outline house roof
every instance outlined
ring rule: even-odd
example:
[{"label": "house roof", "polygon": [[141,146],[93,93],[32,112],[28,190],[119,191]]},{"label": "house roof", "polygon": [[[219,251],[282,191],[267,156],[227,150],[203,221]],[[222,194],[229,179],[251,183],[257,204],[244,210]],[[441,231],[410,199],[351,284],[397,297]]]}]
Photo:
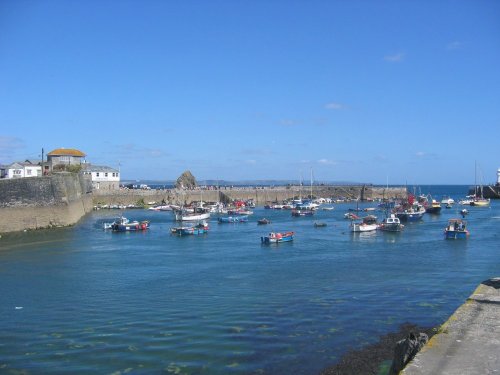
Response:
[{"label": "house roof", "polygon": [[87,155],[86,154],[76,149],[59,148],[52,151],[47,154],[49,156],[69,156],[84,157]]},{"label": "house roof", "polygon": [[40,167],[41,169],[41,166],[37,164],[32,164],[31,162],[25,161],[27,162],[14,162],[7,166],[4,167],[11,169],[27,167]]},{"label": "house roof", "polygon": [[107,166],[103,166],[93,165],[88,164],[83,167],[84,172],[85,171],[92,172],[110,172],[112,173],[119,172],[118,170]]}]

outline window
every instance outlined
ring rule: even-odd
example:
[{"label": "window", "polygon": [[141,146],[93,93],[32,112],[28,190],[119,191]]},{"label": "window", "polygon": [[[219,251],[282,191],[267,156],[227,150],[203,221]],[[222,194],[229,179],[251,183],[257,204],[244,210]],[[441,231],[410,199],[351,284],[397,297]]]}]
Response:
[{"label": "window", "polygon": [[105,177],[108,177],[108,173],[106,171],[105,173]]},{"label": "window", "polygon": [[31,175],[32,174],[32,170],[30,169],[27,170],[27,175]]},{"label": "window", "polygon": [[96,172],[96,177],[99,177],[99,172]]}]

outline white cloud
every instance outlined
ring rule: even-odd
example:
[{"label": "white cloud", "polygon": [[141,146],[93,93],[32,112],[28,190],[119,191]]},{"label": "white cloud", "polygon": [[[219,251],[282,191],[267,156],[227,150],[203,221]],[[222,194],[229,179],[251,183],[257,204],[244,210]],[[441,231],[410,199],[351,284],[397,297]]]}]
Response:
[{"label": "white cloud", "polygon": [[278,123],[283,126],[293,126],[298,125],[298,122],[296,120],[290,119],[283,119]]},{"label": "white cloud", "polygon": [[326,159],[321,159],[317,160],[317,163],[323,165],[337,165],[338,163],[337,161]]},{"label": "white cloud", "polygon": [[422,157],[426,156],[426,153],[422,151],[419,151],[414,154],[418,157]]},{"label": "white cloud", "polygon": [[446,47],[447,50],[456,50],[461,48],[462,47],[462,43],[458,41],[454,41],[449,43],[448,43]]},{"label": "white cloud", "polygon": [[251,159],[247,160],[246,159],[245,163],[251,165],[256,165],[257,162],[255,161],[257,160]]},{"label": "white cloud", "polygon": [[403,61],[405,54],[400,52],[400,53],[395,54],[391,55],[386,55],[384,58],[385,61],[390,62],[394,62],[392,63],[399,62]]},{"label": "white cloud", "polygon": [[337,102],[329,102],[331,103],[327,103],[325,106],[326,109],[336,110],[340,110],[345,109],[345,105],[342,104]]}]

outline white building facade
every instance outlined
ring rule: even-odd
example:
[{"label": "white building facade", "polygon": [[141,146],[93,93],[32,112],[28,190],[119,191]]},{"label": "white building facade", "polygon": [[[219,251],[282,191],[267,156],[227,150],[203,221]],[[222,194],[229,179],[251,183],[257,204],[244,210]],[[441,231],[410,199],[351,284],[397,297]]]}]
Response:
[{"label": "white building facade", "polygon": [[42,167],[39,165],[26,162],[15,162],[5,167],[5,174],[4,178],[17,178],[36,177],[40,177],[42,174]]},{"label": "white building facade", "polygon": [[119,171],[113,168],[105,166],[97,166],[88,164],[84,166],[83,173],[85,175],[91,176],[92,184],[94,190],[118,190],[120,183],[120,175]]}]

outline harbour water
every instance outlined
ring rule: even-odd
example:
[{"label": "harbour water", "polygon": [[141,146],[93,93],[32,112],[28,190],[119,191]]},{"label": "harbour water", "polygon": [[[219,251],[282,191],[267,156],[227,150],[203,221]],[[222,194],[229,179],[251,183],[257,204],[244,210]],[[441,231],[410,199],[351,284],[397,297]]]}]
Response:
[{"label": "harbour water", "polygon": [[[314,374],[337,361],[347,350],[359,348],[376,341],[379,336],[397,329],[404,321],[426,326],[438,326],[460,305],[481,281],[500,274],[500,201],[492,201],[490,208],[469,207],[468,224],[471,235],[468,240],[444,240],[443,231],[448,219],[459,216],[460,206],[442,210],[440,215],[425,215],[422,222],[408,224],[402,233],[371,233],[351,234],[343,215],[353,203],[336,204],[333,211],[318,211],[314,217],[293,218],[289,211],[256,209],[248,223],[219,224],[212,218],[210,234],[178,238],[168,232],[174,224],[171,213],[136,210],[122,212],[129,219],[151,220],[150,231],[133,233],[113,233],[102,230],[102,224],[120,213],[115,211],[95,211],[71,228],[4,235],[0,242],[0,372],[55,373],[164,373],[219,374],[223,373]],[[468,186],[421,186],[422,193],[431,193],[438,199],[447,194],[457,200],[467,194]],[[294,242],[268,246],[261,245],[260,237],[271,231],[292,230],[297,233]],[[256,225],[263,216],[273,221],[268,225]],[[314,228],[315,220],[327,223],[326,227]],[[361,207],[375,207],[375,203],[363,203]],[[376,215],[382,220],[384,213],[377,210]]]}]

